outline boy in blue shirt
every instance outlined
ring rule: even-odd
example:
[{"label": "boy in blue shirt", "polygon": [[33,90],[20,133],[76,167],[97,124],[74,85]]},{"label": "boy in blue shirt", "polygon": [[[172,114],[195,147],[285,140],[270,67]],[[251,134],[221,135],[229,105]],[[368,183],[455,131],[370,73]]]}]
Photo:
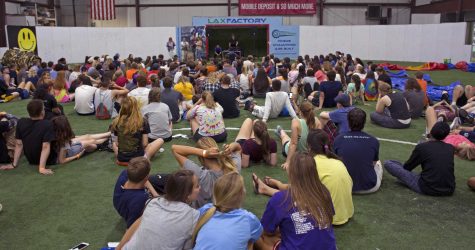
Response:
[{"label": "boy in blue shirt", "polygon": [[150,169],[150,161],[144,157],[137,157],[130,160],[129,164],[126,170],[123,170],[117,180],[114,191],[113,200],[113,205],[121,217],[123,217],[127,224],[127,229],[134,223],[136,219],[140,218],[145,207],[146,203],[150,196],[146,188],[153,194],[156,194],[148,180]]}]

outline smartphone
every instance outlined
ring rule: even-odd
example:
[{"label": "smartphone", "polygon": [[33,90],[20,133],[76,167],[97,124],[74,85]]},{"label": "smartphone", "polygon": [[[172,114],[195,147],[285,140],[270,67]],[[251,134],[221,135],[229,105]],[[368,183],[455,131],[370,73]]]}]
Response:
[{"label": "smartphone", "polygon": [[87,243],[83,242],[71,248],[70,250],[81,250],[87,248],[89,245],[89,243]]},{"label": "smartphone", "polygon": [[292,93],[289,93],[289,98],[292,99]]}]

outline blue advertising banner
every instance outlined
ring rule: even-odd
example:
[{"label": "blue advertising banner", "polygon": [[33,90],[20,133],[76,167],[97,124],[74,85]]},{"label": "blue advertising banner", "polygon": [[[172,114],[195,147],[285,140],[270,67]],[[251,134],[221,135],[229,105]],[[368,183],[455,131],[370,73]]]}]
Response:
[{"label": "blue advertising banner", "polygon": [[192,26],[231,26],[249,27],[256,26],[266,26],[268,30],[268,41],[259,41],[268,44],[268,52],[280,58],[287,57],[295,60],[299,54],[299,26],[286,26],[282,25],[283,21],[283,17],[245,17],[241,16],[239,17],[193,17],[192,22]]}]

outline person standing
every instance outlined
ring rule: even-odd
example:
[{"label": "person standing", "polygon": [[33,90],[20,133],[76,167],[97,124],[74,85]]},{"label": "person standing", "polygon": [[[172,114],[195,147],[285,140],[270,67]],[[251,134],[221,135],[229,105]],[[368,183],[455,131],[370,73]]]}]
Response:
[{"label": "person standing", "polygon": [[175,54],[175,49],[176,45],[172,38],[173,37],[169,37],[168,42],[167,41],[166,45],[169,55],[170,59],[173,59]]}]

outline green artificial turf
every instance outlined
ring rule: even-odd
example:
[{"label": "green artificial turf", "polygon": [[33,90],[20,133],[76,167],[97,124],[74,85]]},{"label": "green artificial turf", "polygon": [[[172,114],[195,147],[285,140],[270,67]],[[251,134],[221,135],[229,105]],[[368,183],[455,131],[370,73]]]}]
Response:
[{"label": "green artificial turf", "polygon": [[[36,166],[30,166],[23,157],[17,170],[0,172],[0,202],[3,206],[3,210],[0,214],[0,249],[67,249],[80,242],[89,242],[91,250],[106,246],[109,241],[119,241],[125,230],[125,224],[112,206],[112,194],[117,175],[125,168],[114,165],[112,153],[96,152],[62,166],[53,166],[55,173],[52,177],[38,175]],[[470,191],[466,184],[468,178],[475,175],[475,163],[456,159],[455,165],[456,191],[452,197],[430,197],[417,194],[402,186],[391,176],[385,173],[380,191],[374,194],[353,196],[355,211],[353,219],[346,225],[335,228],[337,244],[340,249],[469,249],[475,247],[475,239],[472,228],[475,223],[475,192]],[[270,167],[262,165],[254,165],[242,171],[246,183],[247,195],[244,207],[261,217],[266,204],[268,197],[255,195],[252,190],[251,173],[255,172],[262,177],[267,175],[286,181],[286,173],[278,167]],[[394,130],[377,127],[368,121],[365,131],[378,137],[405,141],[417,142],[425,130],[424,119],[414,120],[409,129],[401,130]],[[65,111],[77,135],[104,132],[108,126],[108,121],[100,121],[92,117],[79,116],[74,113],[72,104],[66,104]],[[170,148],[172,144],[192,144],[186,139],[175,139],[164,146],[165,151],[152,160],[152,172],[169,173],[179,168],[171,153]],[[380,159],[395,159],[403,161],[408,158],[413,146],[389,142],[381,142]],[[436,83],[445,85],[460,79],[465,84],[472,84],[475,74],[453,70],[451,71],[428,72]],[[19,116],[26,116],[26,101],[0,104],[0,109]],[[237,119],[224,120],[227,127],[239,127],[244,118],[252,116],[242,109],[241,116]],[[290,129],[290,118],[281,118],[268,121],[269,129],[279,124],[286,129]],[[374,110],[375,102],[362,108],[369,112]],[[229,141],[235,138],[237,131],[229,131]],[[187,123],[181,123],[174,128],[188,128]],[[283,157],[279,154],[279,165],[285,161]],[[187,133],[185,130],[174,133]]]}]

